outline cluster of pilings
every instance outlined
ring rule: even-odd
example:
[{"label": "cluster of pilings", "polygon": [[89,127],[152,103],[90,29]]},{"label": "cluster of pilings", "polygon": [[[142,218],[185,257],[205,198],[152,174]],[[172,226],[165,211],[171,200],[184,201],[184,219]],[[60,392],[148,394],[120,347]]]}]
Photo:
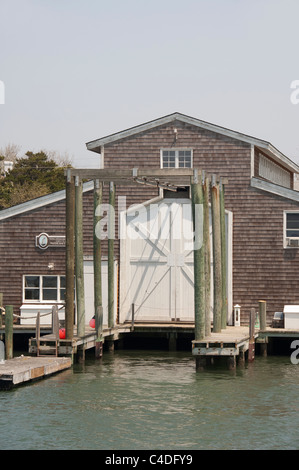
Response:
[{"label": "cluster of pilings", "polygon": [[[67,171],[66,182],[66,288],[65,311],[65,319],[66,339],[72,339],[74,334],[74,290],[76,282],[76,290],[77,336],[82,337],[85,335],[85,305],[84,282],[83,259],[83,183],[79,176],[72,176],[69,170]],[[102,216],[100,209],[103,197],[103,183],[98,179],[94,179],[93,238],[94,287],[95,334],[97,338],[95,347],[96,357],[101,357],[102,353],[103,337],[103,316],[102,293],[101,262],[101,240],[97,233],[97,226],[101,221]],[[109,188],[108,232],[108,328],[114,328],[114,218],[115,196],[115,185],[110,181]],[[80,354],[84,355],[83,349]]]},{"label": "cluster of pilings", "polygon": [[[200,340],[211,334],[211,329],[217,333],[226,328],[227,322],[227,272],[226,249],[225,202],[225,190],[224,181],[217,181],[216,176],[212,175],[211,179],[205,176],[204,171],[200,174],[195,173],[191,188],[193,212],[194,230],[197,231],[195,209],[196,205],[201,205],[203,208],[203,231],[202,244],[198,249],[194,249],[194,296],[195,318],[195,340]],[[210,224],[209,220],[210,206],[211,204],[212,224],[212,247],[210,240]],[[213,250],[213,285],[211,285],[211,250]],[[213,328],[211,325],[211,295],[213,295]]]},{"label": "cluster of pilings", "polygon": [[[144,184],[161,188],[170,188],[175,191],[178,186],[191,185],[192,202],[195,238],[200,238],[199,231],[203,234],[198,246],[194,245],[194,290],[195,312],[195,339],[200,340],[211,332],[211,324],[210,313],[212,288],[214,301],[213,318],[213,331],[218,332],[227,325],[226,252],[226,240],[224,194],[224,185],[226,181],[213,175],[209,177],[203,172],[196,169],[166,169],[156,170],[136,168],[132,170],[83,170],[67,169],[66,174],[66,290],[65,313],[66,339],[72,339],[74,332],[74,289],[76,281],[77,336],[84,336],[85,332],[84,284],[83,265],[83,225],[82,214],[83,210],[82,195],[83,191],[82,184],[82,179],[94,179],[94,215],[93,238],[94,288],[94,303],[96,340],[96,357],[101,357],[103,340],[103,316],[101,270],[101,238],[97,233],[97,227],[101,220],[103,214],[100,208],[102,204],[104,182],[109,184],[108,237],[108,328],[114,328],[114,268],[115,184],[124,185],[137,185]],[[209,205],[212,209],[212,247],[210,246],[209,223]],[[201,207],[203,216],[200,223],[196,223],[197,207]],[[213,250],[213,286],[211,286],[211,274],[210,270],[211,250]]]}]

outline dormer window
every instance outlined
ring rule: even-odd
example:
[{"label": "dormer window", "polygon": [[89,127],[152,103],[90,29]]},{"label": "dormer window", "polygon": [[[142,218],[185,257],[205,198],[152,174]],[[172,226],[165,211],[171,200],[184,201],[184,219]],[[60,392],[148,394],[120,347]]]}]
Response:
[{"label": "dormer window", "polygon": [[161,168],[192,168],[193,164],[193,155],[191,149],[161,149]]}]

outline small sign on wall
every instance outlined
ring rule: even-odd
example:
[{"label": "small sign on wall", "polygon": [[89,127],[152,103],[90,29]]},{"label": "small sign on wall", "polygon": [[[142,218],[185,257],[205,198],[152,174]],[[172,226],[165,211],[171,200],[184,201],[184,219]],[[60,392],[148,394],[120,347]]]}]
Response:
[{"label": "small sign on wall", "polygon": [[35,237],[35,246],[41,249],[44,250],[50,247],[65,247],[65,236],[50,236],[46,233],[42,233]]}]

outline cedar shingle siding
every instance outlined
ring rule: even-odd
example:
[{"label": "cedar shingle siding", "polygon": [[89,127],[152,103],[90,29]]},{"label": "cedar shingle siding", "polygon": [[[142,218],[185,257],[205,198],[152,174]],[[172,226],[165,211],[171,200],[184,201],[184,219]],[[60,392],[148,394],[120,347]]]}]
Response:
[{"label": "cedar shingle siding", "polygon": [[[193,148],[193,166],[227,178],[229,182],[225,189],[226,208],[233,212],[233,304],[241,304],[241,324],[248,323],[250,308],[257,307],[259,300],[267,300],[268,322],[270,322],[275,311],[282,311],[284,304],[299,303],[299,254],[297,249],[283,249],[283,210],[299,210],[299,203],[250,187],[251,171],[251,146],[247,143],[179,121],[175,121],[120,140],[105,145],[104,160],[104,168],[130,168],[137,167],[160,168],[160,149],[165,148]],[[0,292],[4,292],[4,305],[13,304],[17,313],[22,301],[22,274],[65,274],[65,250],[61,248],[53,248],[43,251],[35,247],[35,236],[42,232],[46,232],[50,235],[64,235],[65,221],[65,200],[0,221]],[[93,255],[92,229],[93,196],[91,191],[84,194],[84,255]],[[156,189],[142,186],[138,187],[123,186],[117,188],[117,196],[122,195],[127,197],[127,206],[150,199],[159,193]],[[258,177],[258,152],[255,151],[254,174]],[[48,267],[49,262],[55,263],[54,271],[49,272]],[[104,185],[105,202],[107,202],[108,185]],[[101,250],[104,257],[107,253],[106,242]],[[176,142],[174,144],[174,127],[178,129]],[[119,258],[119,245],[116,241],[116,254]]]}]

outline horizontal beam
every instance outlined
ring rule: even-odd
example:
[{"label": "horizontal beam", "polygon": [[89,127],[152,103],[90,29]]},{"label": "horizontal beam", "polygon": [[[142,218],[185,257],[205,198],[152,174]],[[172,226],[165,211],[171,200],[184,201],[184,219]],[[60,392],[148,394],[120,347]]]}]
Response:
[{"label": "horizontal beam", "polygon": [[239,348],[193,348],[192,351],[192,355],[195,356],[237,356],[239,353]]},{"label": "horizontal beam", "polygon": [[[169,179],[169,183],[176,184],[182,184],[182,179],[184,179],[184,183],[188,184],[192,183],[195,169],[187,168],[176,168],[158,169],[148,168],[116,169],[111,168],[103,169],[82,169],[70,168],[65,170],[65,175],[69,177],[73,177],[77,176],[81,179],[93,180],[97,179],[103,182],[107,182],[112,181],[116,184],[122,185],[123,184],[135,184],[134,178],[164,178]],[[222,182],[222,184],[228,184],[228,179],[216,176],[216,180]],[[198,177],[200,178],[201,174],[201,170],[197,170]]]}]

